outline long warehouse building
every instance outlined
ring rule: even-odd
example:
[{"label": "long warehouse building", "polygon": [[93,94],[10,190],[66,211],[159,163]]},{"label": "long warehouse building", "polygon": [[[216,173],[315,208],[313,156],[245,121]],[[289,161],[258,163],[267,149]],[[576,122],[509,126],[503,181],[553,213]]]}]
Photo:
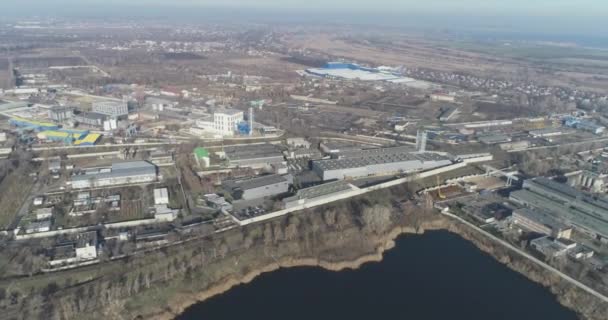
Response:
[{"label": "long warehouse building", "polygon": [[271,166],[273,164],[283,163],[285,160],[282,151],[276,145],[270,144],[257,144],[255,145],[239,146],[225,147],[224,150],[226,158],[228,159],[231,166],[238,167],[243,167],[262,168]]},{"label": "long warehouse building", "polygon": [[157,181],[157,170],[156,166],[146,161],[131,161],[127,162],[121,162],[113,163],[110,168],[94,168],[86,169],[85,173],[72,176],[71,183],[72,188],[79,189],[97,187],[103,187],[117,185],[139,183],[149,183]]},{"label": "long warehouse building", "polygon": [[243,179],[230,180],[226,180],[222,182],[223,189],[232,195],[233,200],[249,200],[275,196],[289,191],[289,186],[293,183],[293,179],[290,175],[285,176],[275,174],[269,175]]},{"label": "long warehouse building", "polygon": [[543,177],[526,180],[523,185],[523,190],[512,192],[510,196],[511,200],[524,206],[541,209],[553,215],[556,219],[585,233],[592,237],[600,239],[604,241],[608,241],[608,199],[604,197],[595,198],[571,187]]},{"label": "long warehouse building", "polygon": [[449,165],[453,163],[452,159],[447,156],[435,153],[425,152],[414,152],[409,148],[400,147],[396,148],[386,148],[366,150],[355,153],[349,153],[347,157],[336,159],[313,161],[313,169],[324,181],[333,180],[340,180],[373,176],[387,175],[414,172],[426,170]]}]

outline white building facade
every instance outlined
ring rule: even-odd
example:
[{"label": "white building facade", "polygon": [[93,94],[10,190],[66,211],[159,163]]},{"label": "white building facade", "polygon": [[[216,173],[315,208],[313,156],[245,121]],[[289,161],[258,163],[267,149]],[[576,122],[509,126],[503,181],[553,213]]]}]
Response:
[{"label": "white building facade", "polygon": [[106,115],[112,117],[118,117],[128,115],[128,106],[127,102],[117,101],[102,101],[98,102],[94,102],[92,106],[92,111],[98,113]]},{"label": "white building facade", "polygon": [[223,136],[233,136],[237,129],[237,125],[244,120],[244,115],[243,111],[238,110],[234,109],[228,109],[215,112],[213,116],[214,122],[214,127],[215,131]]}]

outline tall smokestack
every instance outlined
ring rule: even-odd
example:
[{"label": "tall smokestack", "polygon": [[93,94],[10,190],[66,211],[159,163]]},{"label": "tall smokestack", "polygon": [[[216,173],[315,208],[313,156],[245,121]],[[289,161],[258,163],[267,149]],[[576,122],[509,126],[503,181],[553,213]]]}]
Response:
[{"label": "tall smokestack", "polygon": [[427,134],[426,130],[418,130],[417,134],[416,145],[416,151],[419,152],[425,152],[426,150]]},{"label": "tall smokestack", "polygon": [[249,136],[252,136],[253,134],[253,107],[250,107],[249,110]]}]

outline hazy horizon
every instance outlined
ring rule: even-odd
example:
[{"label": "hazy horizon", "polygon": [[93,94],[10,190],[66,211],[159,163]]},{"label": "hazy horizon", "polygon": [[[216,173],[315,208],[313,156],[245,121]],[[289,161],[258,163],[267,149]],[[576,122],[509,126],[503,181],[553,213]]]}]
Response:
[{"label": "hazy horizon", "polygon": [[20,8],[35,10],[37,6],[45,5],[54,6],[74,6],[85,7],[93,5],[119,7],[132,6],[215,7],[236,7],[287,10],[285,9],[298,10],[316,9],[321,10],[339,10],[384,13],[423,13],[450,14],[496,15],[514,14],[520,15],[546,17],[550,16],[559,17],[574,15],[581,17],[594,17],[603,18],[608,15],[608,4],[603,0],[486,0],[482,1],[472,0],[345,0],[334,0],[330,2],[322,0],[197,0],[86,0],[86,4],[81,0],[3,0],[5,9]]},{"label": "hazy horizon", "polygon": [[400,27],[459,32],[472,32],[491,35],[547,36],[557,37],[554,41],[571,41],[575,38],[608,38],[604,31],[608,26],[608,4],[599,0],[486,0],[482,2],[471,0],[373,0],[334,0],[330,2],[318,0],[258,0],[254,1],[238,0],[172,0],[132,0],[127,3],[123,0],[87,0],[86,4],[77,0],[5,0],[0,17],[25,17],[40,16],[86,18],[147,18],[186,21],[215,20],[261,22],[277,21],[299,23],[358,24],[369,24],[394,27]]}]

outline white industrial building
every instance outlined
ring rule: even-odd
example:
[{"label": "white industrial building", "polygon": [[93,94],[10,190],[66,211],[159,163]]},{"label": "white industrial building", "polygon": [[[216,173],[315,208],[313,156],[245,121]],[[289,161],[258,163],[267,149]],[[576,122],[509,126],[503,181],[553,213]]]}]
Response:
[{"label": "white industrial building", "polygon": [[273,175],[269,175],[250,178],[223,181],[222,185],[225,191],[231,195],[234,200],[248,200],[257,199],[274,196],[289,192],[289,187],[293,181],[293,177],[286,175],[284,176],[275,174]]},{"label": "white industrial building", "polygon": [[346,157],[338,159],[323,160],[313,161],[313,169],[324,181],[366,177],[406,173],[431,169],[452,164],[452,159],[447,156],[435,153],[425,152],[412,152],[411,148],[403,147],[388,148],[365,150],[355,153],[351,153]]},{"label": "white industrial building", "polygon": [[93,112],[101,114],[112,117],[117,117],[124,116],[128,115],[128,106],[127,102],[119,101],[100,101],[96,102],[93,102],[92,107]]},{"label": "white industrial building", "polygon": [[410,78],[402,77],[387,73],[373,72],[365,70],[349,69],[348,68],[340,69],[313,68],[305,70],[310,74],[324,77],[335,78],[340,78],[350,80],[373,81],[394,81],[399,80],[406,81],[404,80],[416,81]]},{"label": "white industrial building", "polygon": [[33,214],[36,218],[36,220],[41,220],[50,219],[53,215],[53,207],[49,207],[47,208],[39,208],[34,210],[33,213]]},{"label": "white industrial building", "polygon": [[305,138],[297,137],[295,138],[288,138],[286,141],[288,146],[298,148],[310,148],[312,144],[307,140]]},{"label": "white industrial building", "polygon": [[166,188],[156,188],[158,189],[154,189],[154,201],[155,205],[165,205],[169,204],[169,200],[168,189]]},{"label": "white industrial building", "polygon": [[514,224],[521,227],[526,230],[558,238],[570,239],[572,231],[572,228],[561,222],[549,213],[541,209],[523,208],[513,211],[512,217]]},{"label": "white industrial building", "polygon": [[600,193],[606,191],[606,182],[608,175],[587,170],[582,170],[574,173],[568,174],[568,184],[572,186],[581,188],[589,191],[595,193]]},{"label": "white industrial building", "polygon": [[190,133],[194,135],[205,135],[221,137],[229,137],[233,136],[237,130],[237,125],[244,121],[244,112],[236,109],[221,109],[213,113],[213,119],[199,119],[195,121],[195,125],[190,129]]},{"label": "white industrial building", "polygon": [[236,132],[237,126],[240,122],[244,121],[244,115],[243,111],[238,110],[234,109],[224,109],[226,110],[216,111],[213,116],[214,127],[216,131],[224,136],[232,136]]},{"label": "white industrial building", "polygon": [[127,162],[121,162],[113,163],[111,167],[97,168],[92,168],[88,169],[82,174],[77,174],[72,176],[71,183],[72,188],[79,189],[83,188],[100,187],[125,184],[142,183],[149,183],[157,180],[157,170],[156,166],[146,161],[131,161]]},{"label": "white industrial building", "polygon": [[438,92],[430,95],[430,99],[433,101],[438,102],[451,102],[451,103],[455,102],[456,96],[455,94],[451,93],[446,93]]},{"label": "white industrial building", "polygon": [[154,111],[163,111],[167,108],[171,108],[176,106],[177,102],[170,100],[157,97],[146,97],[145,102],[145,106],[150,109]]},{"label": "white industrial building", "polygon": [[530,246],[538,251],[544,255],[548,257],[558,257],[566,255],[569,251],[574,249],[577,245],[576,243],[565,239],[556,239],[546,236],[539,238],[535,239],[530,242]]},{"label": "white industrial building", "polygon": [[563,128],[546,128],[542,129],[529,131],[530,136],[537,138],[553,137],[562,135],[565,133]]},{"label": "white industrial building", "polygon": [[[51,231],[50,230],[52,225],[51,220],[47,219],[45,220],[40,220],[32,221],[27,224],[24,229],[26,234],[45,232]],[[18,230],[17,228],[16,232],[17,234]]]}]

